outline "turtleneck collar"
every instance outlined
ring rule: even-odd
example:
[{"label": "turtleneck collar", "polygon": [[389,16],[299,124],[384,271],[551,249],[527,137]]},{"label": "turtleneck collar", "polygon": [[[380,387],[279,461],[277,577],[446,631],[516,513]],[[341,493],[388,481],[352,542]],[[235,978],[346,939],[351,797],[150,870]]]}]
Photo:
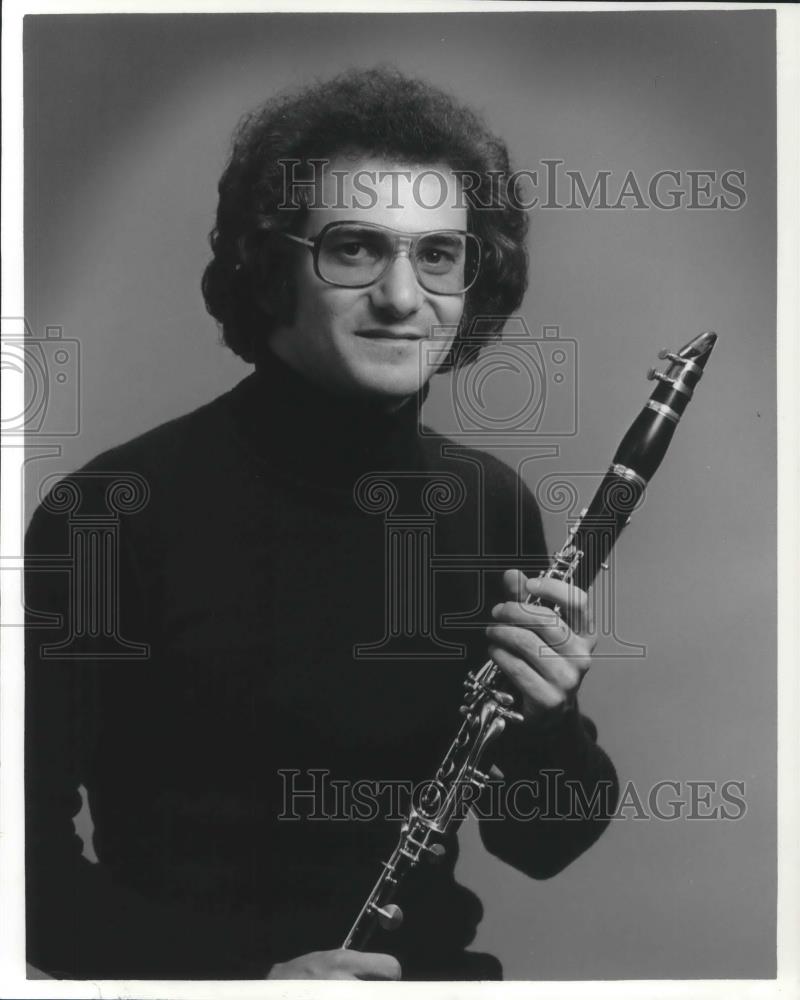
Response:
[{"label": "turtleneck collar", "polygon": [[231,396],[235,423],[251,448],[274,467],[308,483],[350,490],[355,480],[365,472],[421,469],[421,456],[419,426],[420,407],[427,394],[427,385],[394,411],[387,411],[371,402],[341,397],[310,381],[272,353],[260,360],[256,370],[233,389]]}]

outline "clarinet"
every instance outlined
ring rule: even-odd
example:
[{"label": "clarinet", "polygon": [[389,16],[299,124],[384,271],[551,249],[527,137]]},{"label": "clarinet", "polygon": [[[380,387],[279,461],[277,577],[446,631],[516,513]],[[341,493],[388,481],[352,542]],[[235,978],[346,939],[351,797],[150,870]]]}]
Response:
[{"label": "clarinet", "polygon": [[[459,710],[464,720],[435,775],[402,826],[398,842],[345,939],[342,948],[364,949],[377,925],[390,931],[402,924],[403,911],[392,901],[404,880],[423,858],[435,862],[447,852],[442,840],[455,833],[467,812],[460,807],[462,790],[473,796],[485,788],[490,776],[479,768],[486,748],[499,737],[509,723],[520,723],[524,717],[514,709],[515,697],[507,690],[501,670],[491,660],[466,676],[464,701]],[[649,481],[662,461],[679,420],[692,397],[717,338],[714,332],[702,333],[676,352],[659,351],[659,358],[671,362],[665,373],[650,369],[647,377],[658,384],[623,438],[589,506],[583,509],[561,549],[553,555],[548,566],[538,577],[565,581],[587,591],[601,569],[608,569],[607,559],[618,537],[642,499]],[[524,603],[541,604],[540,598]]]}]

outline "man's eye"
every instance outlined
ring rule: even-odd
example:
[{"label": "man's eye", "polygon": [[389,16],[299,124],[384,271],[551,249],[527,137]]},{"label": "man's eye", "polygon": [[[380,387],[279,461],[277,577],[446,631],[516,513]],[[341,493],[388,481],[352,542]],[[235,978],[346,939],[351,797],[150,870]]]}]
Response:
[{"label": "man's eye", "polygon": [[452,266],[456,264],[457,258],[452,252],[445,249],[432,247],[426,248],[417,256],[420,263],[429,267],[443,268]]},{"label": "man's eye", "polygon": [[364,240],[347,239],[336,243],[331,247],[331,253],[342,262],[355,263],[371,261],[379,255],[379,251]]}]

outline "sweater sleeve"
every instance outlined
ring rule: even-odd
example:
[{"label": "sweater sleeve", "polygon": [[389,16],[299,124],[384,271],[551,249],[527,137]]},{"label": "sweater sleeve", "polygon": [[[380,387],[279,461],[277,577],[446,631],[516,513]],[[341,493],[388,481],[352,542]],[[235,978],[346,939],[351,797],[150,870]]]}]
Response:
[{"label": "sweater sleeve", "polygon": [[485,800],[493,804],[483,810],[480,828],[482,840],[489,851],[533,878],[544,879],[557,874],[593,844],[607,827],[618,798],[618,780],[613,764],[596,742],[597,731],[592,721],[581,715],[576,705],[551,729],[543,733],[512,727],[499,738],[493,761],[502,776],[493,781],[495,795],[488,794]]},{"label": "sweater sleeve", "polygon": [[[92,755],[96,752],[94,734],[101,709],[99,671],[115,668],[113,663],[92,657],[92,639],[83,644],[84,657],[71,647],[71,658],[51,649],[69,633],[70,617],[79,598],[64,559],[69,549],[67,517],[38,508],[26,537],[26,708],[25,731],[26,854],[26,907],[28,962],[56,978],[264,978],[272,964],[267,943],[258,941],[253,922],[226,915],[224,919],[194,911],[179,901],[156,900],[118,883],[106,865],[87,860],[72,820],[80,806],[79,786],[87,786],[91,800]],[[131,621],[144,600],[131,551],[123,546],[120,555],[120,594]]]},{"label": "sweater sleeve", "polygon": [[[533,878],[542,879],[557,874],[596,841],[608,824],[618,799],[618,779],[612,762],[597,743],[597,728],[574,704],[558,722],[544,730],[511,724],[490,750],[491,761],[500,774],[485,795],[479,813],[481,838],[489,851]],[[497,507],[499,520],[495,533],[507,550],[513,543],[515,556],[508,563],[533,577],[546,563],[547,549],[540,510],[534,496],[510,470],[500,477],[502,497]],[[516,501],[509,507],[509,475],[513,476]],[[509,540],[509,525],[515,525],[513,540]]]}]

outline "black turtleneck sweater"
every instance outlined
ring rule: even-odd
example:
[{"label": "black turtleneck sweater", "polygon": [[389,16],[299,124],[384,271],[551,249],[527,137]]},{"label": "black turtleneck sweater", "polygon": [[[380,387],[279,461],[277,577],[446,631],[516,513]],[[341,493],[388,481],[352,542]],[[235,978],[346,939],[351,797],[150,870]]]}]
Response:
[{"label": "black turtleneck sweater", "polygon": [[[34,515],[28,534],[26,772],[29,961],[53,975],[74,978],[259,978],[276,962],[340,944],[400,833],[396,817],[353,818],[336,799],[285,801],[287,788],[333,788],[332,782],[373,781],[403,789],[431,777],[456,731],[464,673],[485,660],[485,628],[505,566],[534,569],[545,552],[539,511],[512,471],[495,459],[419,428],[417,398],[390,414],[330,397],[275,359],[218,399],[98,457],[55,489]],[[404,927],[392,937],[381,932],[369,947],[399,955],[407,978],[499,978],[498,960],[466,951],[482,914],[479,899],[455,882],[456,842],[440,866],[425,868],[407,889]],[[514,730],[498,745],[497,762],[508,780],[560,768],[590,795],[599,781],[615,787],[614,768],[596,744],[594,726],[575,711],[547,735]],[[602,820],[482,821],[481,834],[489,850],[537,878],[550,877],[590,845],[604,827]],[[80,784],[88,791],[98,863],[87,861],[73,826]],[[91,549],[99,537],[104,615],[92,619],[94,584],[79,570]],[[399,575],[399,597],[390,584],[397,562],[416,553],[413,575]],[[315,805],[333,818],[308,819]],[[131,492],[108,490],[122,479]]]}]

